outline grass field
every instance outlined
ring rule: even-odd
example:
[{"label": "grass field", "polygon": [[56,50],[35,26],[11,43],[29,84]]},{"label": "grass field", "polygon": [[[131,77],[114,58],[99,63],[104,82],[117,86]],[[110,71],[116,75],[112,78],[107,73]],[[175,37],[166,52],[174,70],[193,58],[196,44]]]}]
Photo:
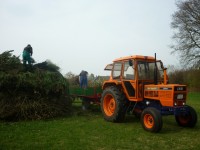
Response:
[{"label": "grass field", "polygon": [[[104,121],[98,106],[93,106],[91,110],[87,111],[82,111],[80,105],[76,103],[74,105],[74,113],[72,117],[60,118],[43,121],[37,121],[17,122],[13,123],[9,122],[0,122],[0,150],[15,149],[20,149],[24,150],[31,149],[53,149],[82,150],[127,150],[140,149],[144,150],[153,149],[172,150],[195,149],[200,149],[200,123],[197,123],[196,127],[192,129],[179,127],[175,121],[174,116],[163,117],[163,127],[160,133],[151,133],[144,131],[139,120],[133,116],[127,116],[124,123],[112,123]],[[200,117],[200,93],[190,93],[189,95],[188,104],[195,108],[195,109]]]}]

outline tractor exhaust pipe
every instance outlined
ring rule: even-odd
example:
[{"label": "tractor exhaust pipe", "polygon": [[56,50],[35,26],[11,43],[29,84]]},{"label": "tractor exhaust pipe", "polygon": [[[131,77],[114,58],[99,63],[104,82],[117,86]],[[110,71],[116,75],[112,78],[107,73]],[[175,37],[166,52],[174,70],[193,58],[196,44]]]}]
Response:
[{"label": "tractor exhaust pipe", "polygon": [[157,74],[158,70],[157,70],[156,57],[156,52],[155,54],[155,61],[154,74],[154,84],[157,85]]}]

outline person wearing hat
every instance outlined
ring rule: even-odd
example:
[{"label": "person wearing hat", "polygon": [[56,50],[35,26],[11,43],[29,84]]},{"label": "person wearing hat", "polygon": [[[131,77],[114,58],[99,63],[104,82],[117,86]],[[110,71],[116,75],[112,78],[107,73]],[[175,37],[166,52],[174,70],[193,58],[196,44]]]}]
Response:
[{"label": "person wearing hat", "polygon": [[31,66],[31,57],[33,53],[33,50],[30,44],[29,44],[24,48],[23,53],[23,64],[25,69],[27,70],[27,61],[28,63],[29,69]]}]

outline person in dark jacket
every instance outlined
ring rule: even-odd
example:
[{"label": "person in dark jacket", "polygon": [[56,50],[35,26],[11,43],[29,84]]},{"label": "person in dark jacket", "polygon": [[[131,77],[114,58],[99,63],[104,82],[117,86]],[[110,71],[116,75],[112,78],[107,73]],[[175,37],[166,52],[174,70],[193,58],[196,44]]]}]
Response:
[{"label": "person in dark jacket", "polygon": [[80,74],[79,73],[80,79],[80,87],[83,88],[87,88],[87,83],[88,85],[87,81],[88,83],[87,78],[88,72],[83,70],[82,70]]},{"label": "person in dark jacket", "polygon": [[23,64],[26,70],[27,70],[27,61],[28,63],[29,69],[31,66],[31,57],[33,53],[33,50],[30,44],[29,44],[24,48],[23,53]]}]

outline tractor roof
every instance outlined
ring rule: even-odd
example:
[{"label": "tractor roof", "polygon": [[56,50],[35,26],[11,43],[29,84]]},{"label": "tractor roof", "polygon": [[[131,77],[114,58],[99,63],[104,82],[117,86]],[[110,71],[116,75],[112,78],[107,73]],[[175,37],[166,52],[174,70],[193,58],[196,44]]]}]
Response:
[{"label": "tractor roof", "polygon": [[113,62],[122,61],[132,59],[142,59],[147,60],[145,59],[150,60],[155,60],[155,58],[150,56],[134,55],[131,56],[121,57],[114,60]]}]

